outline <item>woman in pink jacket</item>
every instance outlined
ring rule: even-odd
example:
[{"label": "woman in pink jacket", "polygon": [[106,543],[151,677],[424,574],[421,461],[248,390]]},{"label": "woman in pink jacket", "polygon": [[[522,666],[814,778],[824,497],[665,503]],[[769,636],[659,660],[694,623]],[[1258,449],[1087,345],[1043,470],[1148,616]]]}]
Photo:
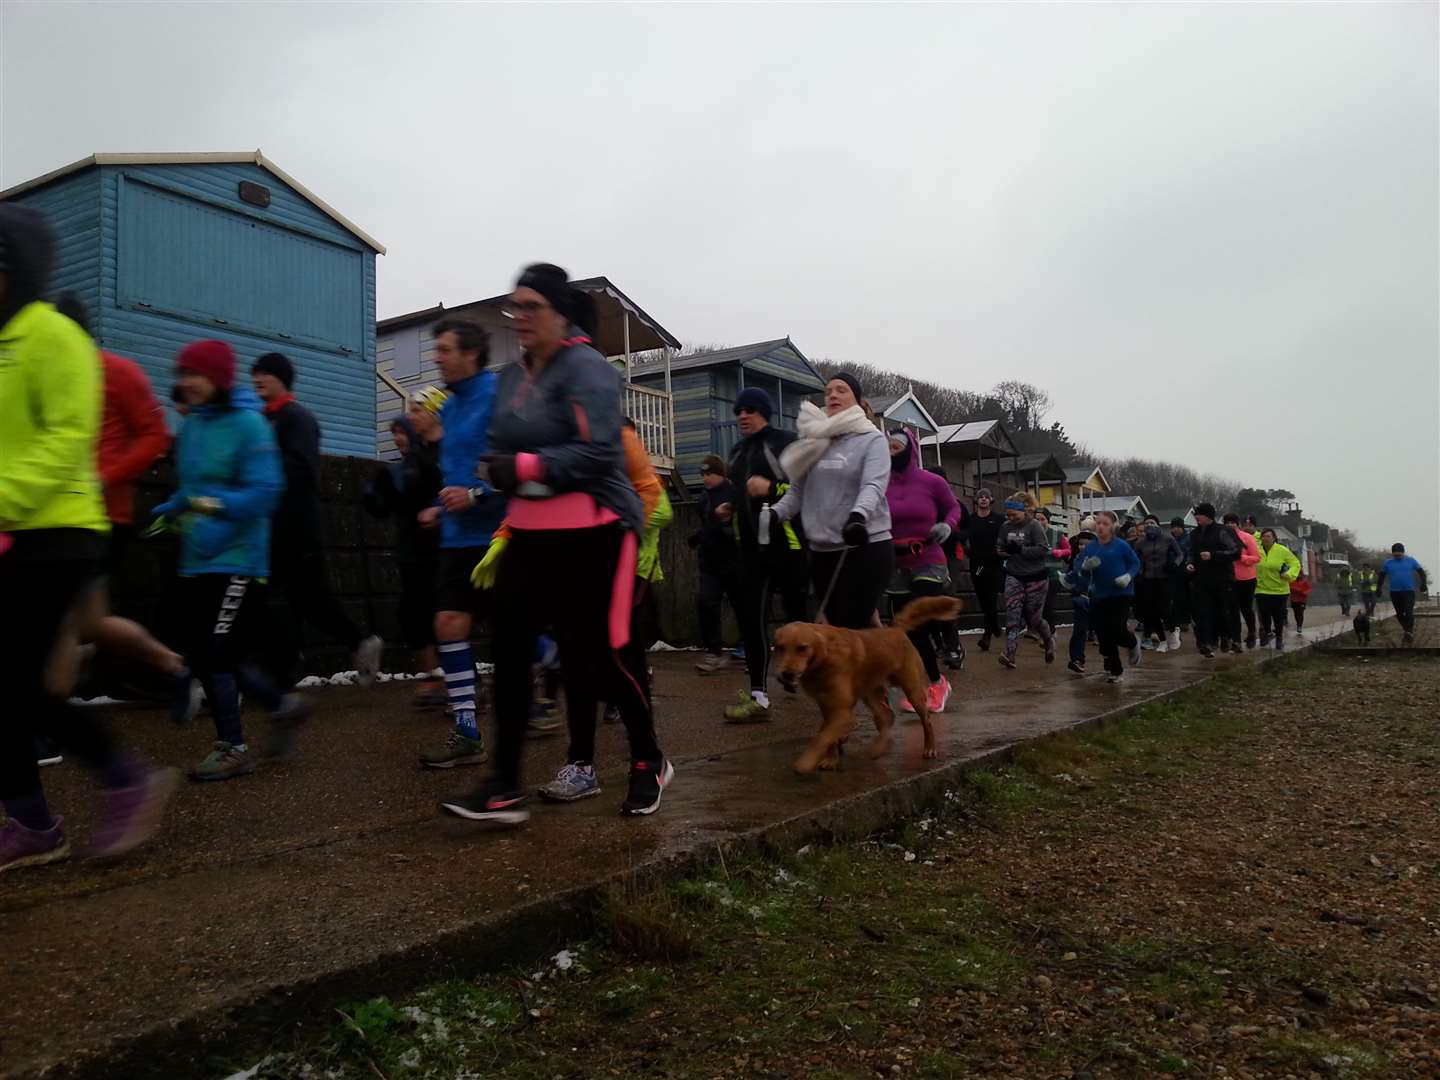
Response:
[{"label": "woman in pink jacket", "polygon": [[1251,650],[1257,645],[1257,631],[1255,607],[1255,596],[1257,584],[1257,565],[1261,559],[1257,539],[1249,529],[1241,527],[1239,515],[1232,512],[1226,514],[1223,520],[1234,532],[1241,551],[1239,559],[1234,563],[1234,612],[1231,618],[1229,638],[1232,651],[1240,654],[1240,625],[1242,617],[1245,625],[1244,647]]},{"label": "woman in pink jacket", "polygon": [[[942,547],[960,520],[961,510],[946,480],[920,468],[919,447],[908,431],[890,435],[891,475],[886,494],[891,518],[891,532],[895,549],[896,570],[887,591],[893,612],[899,612],[912,598],[942,595],[949,580],[948,562]],[[927,703],[931,712],[943,712],[953,689],[940,671],[930,624],[912,629],[908,635],[921,656],[928,677]],[[901,707],[914,712],[907,700]]]}]

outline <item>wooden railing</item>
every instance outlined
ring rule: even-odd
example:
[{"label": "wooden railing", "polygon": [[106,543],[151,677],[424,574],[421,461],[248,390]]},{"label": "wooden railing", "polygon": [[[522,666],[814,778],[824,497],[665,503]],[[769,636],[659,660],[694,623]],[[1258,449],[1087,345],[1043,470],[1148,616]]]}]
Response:
[{"label": "wooden railing", "polygon": [[637,433],[647,449],[656,468],[674,469],[675,443],[673,400],[666,392],[628,383],[625,387],[625,411],[635,424]]}]

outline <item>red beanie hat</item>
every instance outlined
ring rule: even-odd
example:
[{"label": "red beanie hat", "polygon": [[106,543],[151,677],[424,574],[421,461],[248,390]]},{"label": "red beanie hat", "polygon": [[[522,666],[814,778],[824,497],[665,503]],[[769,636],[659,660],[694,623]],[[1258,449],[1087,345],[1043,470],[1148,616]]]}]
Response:
[{"label": "red beanie hat", "polygon": [[177,356],[176,367],[178,371],[191,371],[206,377],[219,389],[227,391],[233,390],[236,364],[233,350],[227,343],[217,340],[200,340],[186,345]]}]

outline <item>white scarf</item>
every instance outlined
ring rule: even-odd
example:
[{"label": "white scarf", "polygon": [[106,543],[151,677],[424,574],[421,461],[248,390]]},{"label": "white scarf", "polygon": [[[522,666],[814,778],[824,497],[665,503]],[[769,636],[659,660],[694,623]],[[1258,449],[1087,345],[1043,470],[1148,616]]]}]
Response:
[{"label": "white scarf", "polygon": [[878,431],[860,406],[852,406],[833,416],[828,415],[810,401],[802,402],[797,422],[800,437],[781,452],[781,464],[791,482],[801,479],[820,459],[833,439],[840,436]]}]

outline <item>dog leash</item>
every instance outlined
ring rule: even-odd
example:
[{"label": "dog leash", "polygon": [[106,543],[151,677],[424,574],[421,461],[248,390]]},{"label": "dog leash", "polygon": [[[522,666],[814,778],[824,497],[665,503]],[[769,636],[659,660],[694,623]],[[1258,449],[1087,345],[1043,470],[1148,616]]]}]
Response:
[{"label": "dog leash", "polygon": [[851,549],[847,546],[842,551],[835,570],[833,573],[817,612],[819,618],[824,619],[829,600],[832,595],[847,556]]}]

